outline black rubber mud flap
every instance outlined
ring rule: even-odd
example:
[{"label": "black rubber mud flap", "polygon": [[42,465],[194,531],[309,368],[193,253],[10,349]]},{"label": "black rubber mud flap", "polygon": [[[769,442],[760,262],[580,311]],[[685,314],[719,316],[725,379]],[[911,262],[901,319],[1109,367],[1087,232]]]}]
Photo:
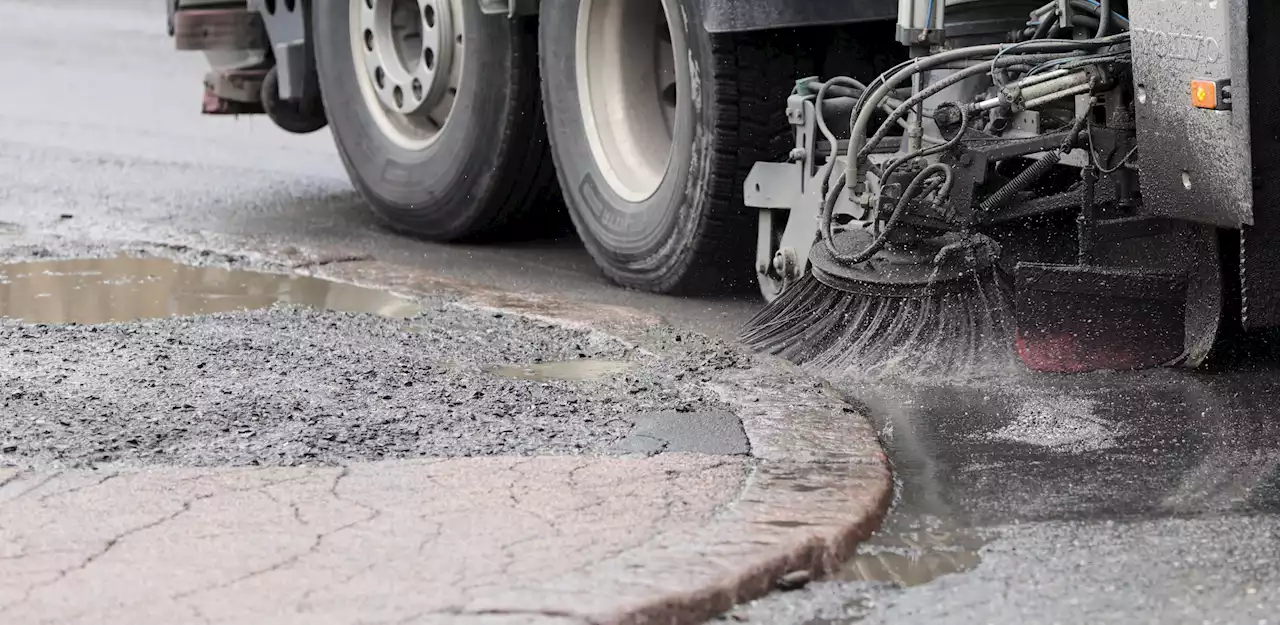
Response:
[{"label": "black rubber mud flap", "polygon": [[1249,63],[1254,209],[1254,222],[1242,230],[1239,252],[1239,274],[1242,300],[1241,321],[1246,331],[1280,327],[1280,109],[1275,104],[1280,95],[1280,64],[1273,61],[1280,57],[1280,37],[1274,36],[1280,21],[1280,2],[1256,0],[1249,3],[1250,58],[1264,61]]},{"label": "black rubber mud flap", "polygon": [[1185,331],[1186,280],[1181,276],[1116,268],[1020,263],[1016,270],[1017,350],[1026,366],[1038,371],[1075,373],[1098,370],[1121,370],[1154,367],[1175,361],[1182,353]]},{"label": "black rubber mud flap", "polygon": [[1128,370],[1164,366],[1199,367],[1211,354],[1222,322],[1223,300],[1222,270],[1215,229],[1195,226],[1189,234],[1179,259],[1169,259],[1170,271],[1137,268],[1020,263],[1016,269],[1017,352],[1029,369],[1046,372],[1073,373],[1101,370]]}]

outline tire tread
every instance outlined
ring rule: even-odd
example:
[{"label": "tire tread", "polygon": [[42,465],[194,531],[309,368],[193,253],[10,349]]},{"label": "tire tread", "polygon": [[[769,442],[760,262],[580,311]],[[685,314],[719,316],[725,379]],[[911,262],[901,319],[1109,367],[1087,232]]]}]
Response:
[{"label": "tire tread", "polygon": [[[529,234],[553,234],[562,229],[565,221],[557,187],[555,169],[545,122],[538,65],[537,25],[535,20],[522,19],[512,24],[513,33],[512,77],[516,98],[508,109],[509,128],[514,130],[506,137],[504,153],[509,157],[498,166],[499,176],[509,180],[505,193],[496,189],[491,201],[496,205],[490,222],[477,232],[474,238],[491,239],[527,238]],[[534,123],[520,123],[519,117],[532,114]],[[523,144],[527,149],[518,149]]]},{"label": "tire tread", "polygon": [[756,213],[743,204],[743,185],[753,165],[759,161],[775,160],[786,154],[794,144],[793,132],[786,118],[786,101],[797,78],[811,74],[814,66],[812,56],[802,40],[800,30],[765,33],[712,35],[715,120],[709,183],[705,209],[683,271],[675,272],[665,290],[690,293],[746,291],[754,288],[754,269]]}]

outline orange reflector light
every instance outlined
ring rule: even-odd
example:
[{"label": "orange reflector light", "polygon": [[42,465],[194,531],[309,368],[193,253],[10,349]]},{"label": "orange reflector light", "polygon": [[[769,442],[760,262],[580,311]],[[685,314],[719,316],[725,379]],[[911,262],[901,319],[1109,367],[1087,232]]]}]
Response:
[{"label": "orange reflector light", "polygon": [[1205,109],[1214,109],[1218,107],[1218,99],[1217,86],[1214,81],[1202,80],[1191,80],[1191,93],[1193,106]]}]

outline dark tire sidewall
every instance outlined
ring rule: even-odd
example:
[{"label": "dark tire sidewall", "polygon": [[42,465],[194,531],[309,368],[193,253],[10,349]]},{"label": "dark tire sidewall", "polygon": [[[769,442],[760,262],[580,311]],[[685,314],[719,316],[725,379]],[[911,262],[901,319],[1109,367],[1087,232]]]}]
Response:
[{"label": "dark tire sidewall", "polygon": [[579,102],[576,50],[576,27],[581,0],[542,0],[540,46],[543,99],[559,179],[574,222],[587,248],[610,277],[628,286],[665,290],[664,282],[677,279],[694,256],[686,252],[696,239],[707,209],[707,190],[713,158],[713,58],[709,36],[703,31],[698,3],[690,0],[665,0],[670,28],[682,27],[688,48],[687,58],[676,57],[676,64],[688,64],[692,87],[680,96],[691,100],[677,121],[672,155],[662,182],[652,196],[638,202],[627,201],[612,189],[594,158]]},{"label": "dark tire sidewall", "polygon": [[325,2],[316,4],[315,24],[317,66],[328,120],[343,161],[356,188],[376,212],[395,225],[440,240],[469,235],[477,223],[491,219],[493,209],[476,201],[493,182],[496,166],[502,155],[512,93],[512,26],[505,17],[482,15],[475,1],[464,1],[463,36],[464,72],[450,117],[431,145],[420,151],[408,150],[386,137],[365,103],[357,76],[349,41],[350,11],[348,2]]}]

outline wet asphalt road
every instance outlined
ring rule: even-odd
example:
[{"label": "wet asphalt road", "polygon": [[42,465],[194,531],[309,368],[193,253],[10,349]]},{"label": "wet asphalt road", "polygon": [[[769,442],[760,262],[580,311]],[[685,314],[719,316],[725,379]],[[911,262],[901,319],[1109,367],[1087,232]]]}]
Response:
[{"label": "wet asphalt road", "polygon": [[[838,579],[770,598],[735,612],[732,618],[765,624],[873,622],[1034,623],[1132,622],[1253,624],[1280,620],[1280,516],[1280,424],[1272,407],[1280,404],[1280,358],[1263,358],[1242,371],[1211,375],[1164,371],[1132,375],[1021,378],[947,385],[839,385],[877,419],[901,480],[898,503],[885,528]],[[202,59],[169,51],[160,0],[0,0],[0,73],[7,81],[0,103],[0,221],[18,236],[46,232],[93,239],[186,237],[222,233],[250,237],[253,245],[330,245],[474,282],[653,310],[710,334],[731,335],[757,305],[746,301],[683,300],[621,291],[602,282],[579,247],[566,241],[495,247],[447,247],[408,240],[385,230],[360,206],[324,133],[303,137],[284,136],[263,119],[211,119],[198,116]]]},{"label": "wet asphalt road", "polygon": [[1022,376],[1012,379],[933,386],[862,385],[848,390],[873,414],[895,464],[899,489],[897,503],[884,528],[842,572],[839,580],[818,583],[798,592],[774,596],[735,611],[732,616],[758,623],[1276,623],[1280,608],[1280,424],[1271,407],[1280,395],[1280,370],[1251,365],[1252,370],[1217,376],[1171,371],[1066,377]]}]

